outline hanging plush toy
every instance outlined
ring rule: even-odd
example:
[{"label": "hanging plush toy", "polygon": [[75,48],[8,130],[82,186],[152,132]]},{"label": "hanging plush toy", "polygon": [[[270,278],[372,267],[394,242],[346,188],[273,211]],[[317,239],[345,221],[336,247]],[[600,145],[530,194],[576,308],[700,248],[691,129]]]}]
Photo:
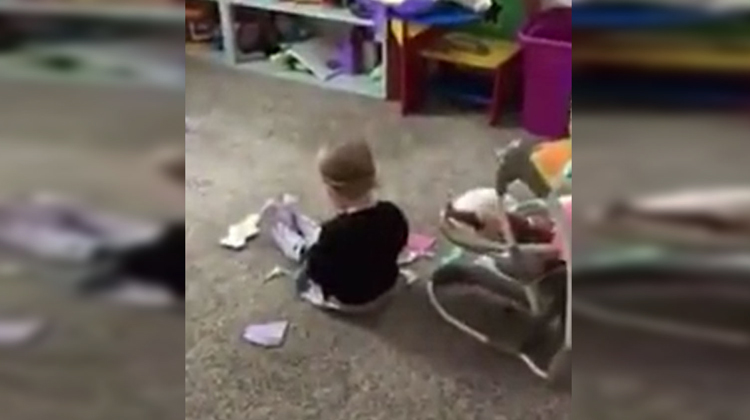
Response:
[{"label": "hanging plush toy", "polygon": [[569,166],[572,159],[572,141],[569,139],[557,141],[558,142],[545,143],[537,147],[531,158],[536,168],[548,184],[552,186],[558,184],[561,177],[565,177],[566,168]]}]

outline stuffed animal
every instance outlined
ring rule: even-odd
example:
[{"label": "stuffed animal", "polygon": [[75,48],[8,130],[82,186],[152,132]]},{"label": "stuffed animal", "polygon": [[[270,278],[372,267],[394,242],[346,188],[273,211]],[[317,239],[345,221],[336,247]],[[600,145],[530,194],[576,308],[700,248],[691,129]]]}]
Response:
[{"label": "stuffed animal", "polygon": [[502,204],[495,190],[491,188],[479,188],[467,192],[446,206],[444,213],[446,218],[473,228],[480,235],[491,240],[504,240],[501,217],[502,212],[506,212],[516,240],[521,243],[551,243],[554,238],[554,234],[549,224],[537,223],[531,219],[519,216],[513,213],[513,209],[517,206],[516,200],[507,196]]}]

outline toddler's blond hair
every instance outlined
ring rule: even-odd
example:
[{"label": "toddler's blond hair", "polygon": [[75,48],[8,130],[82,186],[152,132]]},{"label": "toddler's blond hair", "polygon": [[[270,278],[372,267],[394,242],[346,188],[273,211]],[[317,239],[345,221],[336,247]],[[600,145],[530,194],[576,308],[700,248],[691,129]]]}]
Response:
[{"label": "toddler's blond hair", "polygon": [[363,141],[353,141],[339,144],[326,146],[320,152],[318,158],[318,167],[324,183],[335,192],[344,198],[351,200],[361,199],[372,191],[376,187],[377,170],[372,152],[368,144]]}]

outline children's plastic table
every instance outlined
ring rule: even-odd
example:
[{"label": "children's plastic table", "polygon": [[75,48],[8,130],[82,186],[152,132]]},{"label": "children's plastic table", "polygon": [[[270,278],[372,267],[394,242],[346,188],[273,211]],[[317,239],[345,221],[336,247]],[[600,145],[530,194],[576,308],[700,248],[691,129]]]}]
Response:
[{"label": "children's plastic table", "polygon": [[418,108],[426,95],[427,74],[426,61],[430,61],[470,68],[493,74],[492,90],[489,102],[489,121],[492,126],[498,123],[507,91],[510,86],[505,82],[511,74],[512,66],[519,54],[519,48],[514,42],[473,35],[457,29],[482,20],[482,15],[452,4],[444,4],[424,14],[406,15],[391,12],[389,22],[389,34],[396,44],[388,46],[399,51],[398,57],[393,56],[389,63],[393,72],[392,80],[398,80],[398,87],[392,86],[391,99],[400,98],[402,115],[408,115]]},{"label": "children's plastic table", "polygon": [[482,15],[473,12],[454,4],[446,3],[425,13],[412,15],[400,14],[391,9],[387,9],[387,69],[388,73],[386,90],[388,100],[395,100],[402,99],[402,113],[408,112],[411,92],[406,92],[404,88],[404,80],[409,76],[408,69],[415,59],[414,53],[446,31],[481,21]]}]

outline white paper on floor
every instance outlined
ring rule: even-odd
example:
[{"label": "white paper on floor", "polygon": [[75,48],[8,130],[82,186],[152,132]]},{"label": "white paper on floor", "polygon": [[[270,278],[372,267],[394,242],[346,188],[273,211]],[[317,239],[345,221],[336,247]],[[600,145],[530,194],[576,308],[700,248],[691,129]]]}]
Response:
[{"label": "white paper on floor", "polygon": [[252,344],[263,347],[270,348],[281,346],[284,342],[289,325],[289,321],[279,321],[263,324],[254,324],[245,328],[243,335],[243,339]]},{"label": "white paper on floor", "polygon": [[225,247],[236,250],[244,248],[247,244],[247,242],[257,236],[260,232],[259,228],[260,216],[257,214],[250,214],[245,219],[238,223],[229,227],[227,235],[221,239],[220,244]]},{"label": "white paper on floor", "polygon": [[419,279],[419,275],[414,271],[409,269],[401,269],[400,274],[404,280],[407,286],[411,286],[416,283]]},{"label": "white paper on floor", "polygon": [[99,297],[108,302],[121,305],[145,308],[168,308],[175,304],[176,301],[173,295],[167,290],[161,287],[131,280],[126,280],[111,289],[102,292]]},{"label": "white paper on floor", "polygon": [[27,343],[38,335],[44,327],[44,321],[37,319],[26,319],[24,320],[0,320],[0,347],[21,345]]},{"label": "white paper on floor", "polygon": [[269,272],[265,275],[263,282],[266,283],[270,282],[278,278],[291,276],[293,274],[288,270],[280,266],[276,266]]}]

